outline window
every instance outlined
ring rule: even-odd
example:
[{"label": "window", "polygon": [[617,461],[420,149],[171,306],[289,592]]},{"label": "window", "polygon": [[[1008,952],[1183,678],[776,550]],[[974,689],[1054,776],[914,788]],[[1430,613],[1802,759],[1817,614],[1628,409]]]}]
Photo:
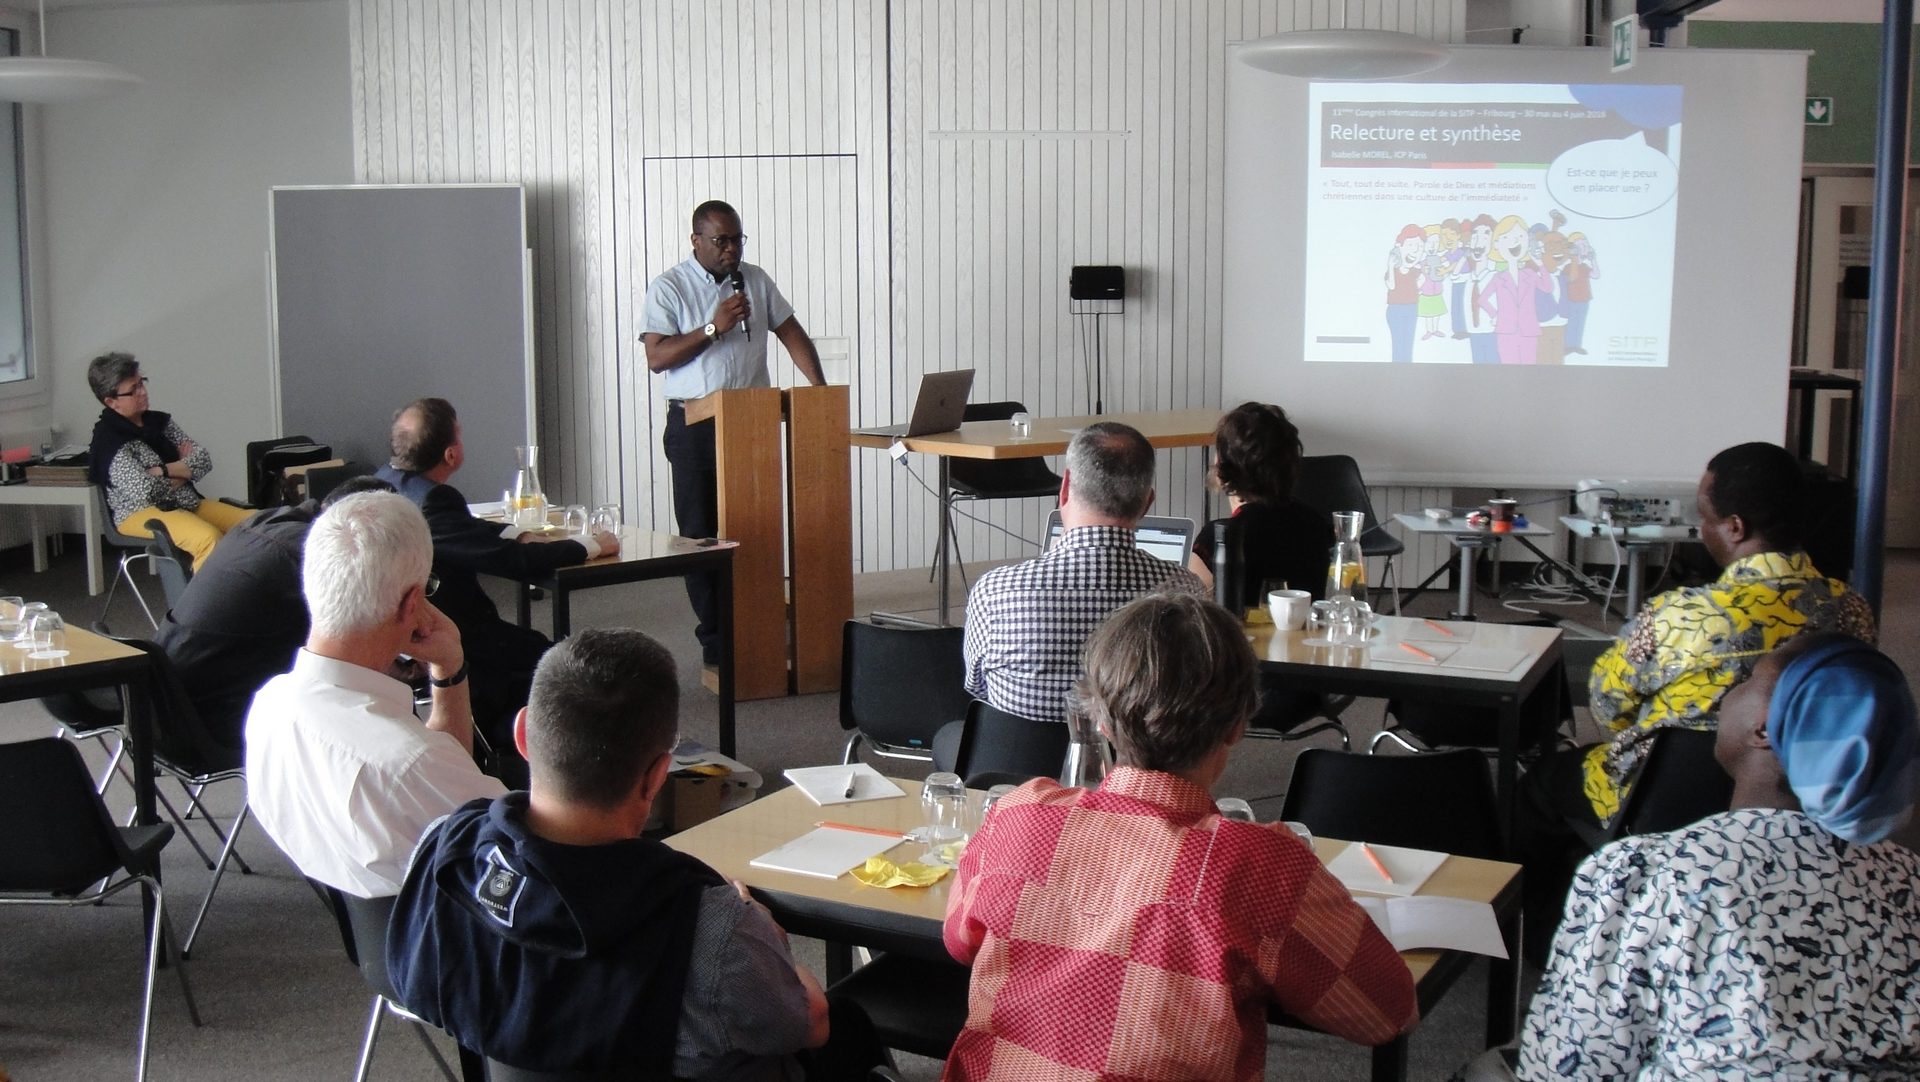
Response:
[{"label": "window", "polygon": [[[32,384],[35,373],[32,357],[28,300],[24,183],[24,157],[22,107],[16,103],[0,103],[0,196],[0,396],[10,389],[21,390]],[[16,28],[0,28],[0,54],[11,56],[19,53],[20,31]]]}]

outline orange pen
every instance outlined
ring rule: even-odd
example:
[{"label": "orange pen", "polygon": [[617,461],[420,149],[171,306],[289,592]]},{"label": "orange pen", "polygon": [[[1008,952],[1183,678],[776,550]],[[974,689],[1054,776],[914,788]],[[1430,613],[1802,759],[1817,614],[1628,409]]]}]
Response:
[{"label": "orange pen", "polygon": [[1404,641],[1397,644],[1403,650],[1427,661],[1436,663],[1438,659],[1430,653],[1418,647]]},{"label": "orange pen", "polygon": [[1423,621],[1433,629],[1450,638],[1455,636],[1455,633],[1443,625],[1429,618]]},{"label": "orange pen", "polygon": [[1385,882],[1392,884],[1394,880],[1384,864],[1367,844],[1363,842],[1358,844],[1362,853]]},{"label": "orange pen", "polygon": [[831,821],[816,821],[814,827],[827,828],[906,840],[907,836],[898,831]]}]

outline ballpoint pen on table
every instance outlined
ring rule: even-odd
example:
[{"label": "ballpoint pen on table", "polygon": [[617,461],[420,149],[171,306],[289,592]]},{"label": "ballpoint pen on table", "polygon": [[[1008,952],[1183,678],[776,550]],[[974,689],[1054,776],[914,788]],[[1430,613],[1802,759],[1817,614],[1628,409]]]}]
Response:
[{"label": "ballpoint pen on table", "polygon": [[850,771],[847,778],[847,782],[843,796],[847,799],[851,799],[855,796],[857,779],[858,776],[857,771]]}]

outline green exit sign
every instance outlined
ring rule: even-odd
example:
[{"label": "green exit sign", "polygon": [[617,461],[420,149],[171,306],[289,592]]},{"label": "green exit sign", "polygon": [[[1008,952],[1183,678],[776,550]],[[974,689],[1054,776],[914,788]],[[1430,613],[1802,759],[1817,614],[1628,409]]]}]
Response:
[{"label": "green exit sign", "polygon": [[1627,15],[1613,21],[1611,25],[1612,60],[1611,71],[1617,73],[1631,69],[1634,63],[1637,40],[1637,29],[1638,17],[1634,15]]},{"label": "green exit sign", "polygon": [[1833,97],[1806,97],[1805,102],[1804,122],[1807,126],[1831,126],[1833,122]]}]

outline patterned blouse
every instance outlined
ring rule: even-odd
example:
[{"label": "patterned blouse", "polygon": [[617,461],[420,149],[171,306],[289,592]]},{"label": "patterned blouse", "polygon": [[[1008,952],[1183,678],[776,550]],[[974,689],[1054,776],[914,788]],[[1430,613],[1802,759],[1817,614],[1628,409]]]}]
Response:
[{"label": "patterned blouse", "polygon": [[947,1060],[944,1080],[1184,1080],[1188,1082],[1252,1082],[1263,1077],[1270,1002],[1324,1032],[1365,1044],[1383,1043],[1414,1023],[1418,1011],[1408,967],[1334,876],[1285,827],[1224,821],[1205,789],[1175,775],[1122,766],[1096,790],[1069,789],[1042,778],[1004,797],[965,850],[950,893],[943,935],[950,955],[972,966],[968,1019]]},{"label": "patterned blouse", "polygon": [[1037,721],[1065,721],[1067,692],[1082,673],[1082,651],[1087,638],[1109,614],[1131,601],[1156,592],[1185,592],[1204,599],[1212,596],[1190,571],[1137,549],[1132,531],[1120,527],[1084,526],[1067,531],[1052,550],[1035,559],[990,570],[978,579],[969,595],[965,628],[966,689],[999,709]]},{"label": "patterned blouse", "polygon": [[1625,838],[1589,856],[1579,871],[1548,966],[1527,1018],[1517,1072],[1522,1079],[1746,1080],[1885,1080],[1920,1078],[1920,858],[1892,841],[1861,847],[1839,840],[1798,810],[1742,809],[1713,816],[1682,831]]},{"label": "patterned blouse", "polygon": [[[191,481],[175,486],[164,477],[153,476],[147,470],[165,465],[157,454],[140,439],[128,439],[114,456],[107,469],[108,485],[106,496],[115,524],[122,523],[144,508],[153,507],[162,510],[195,510],[203,499],[192,483],[205,477],[212,469],[211,456],[204,445],[196,443],[192,454],[183,459],[189,466]],[[175,421],[169,420],[165,432],[165,439],[176,445],[191,439]]]},{"label": "patterned blouse", "polygon": [[1712,730],[1721,696],[1749,675],[1759,659],[1791,637],[1806,631],[1836,630],[1875,642],[1874,617],[1868,604],[1839,581],[1822,577],[1804,553],[1766,552],[1729,563],[1718,580],[1705,586],[1668,591],[1649,600],[1624,636],[1597,661],[1590,678],[1590,707],[1595,721],[1614,729],[1614,739],[1590,749],[1585,762],[1585,792],[1601,822],[1617,814],[1628,780],[1637,772],[1653,731],[1665,726]]}]

